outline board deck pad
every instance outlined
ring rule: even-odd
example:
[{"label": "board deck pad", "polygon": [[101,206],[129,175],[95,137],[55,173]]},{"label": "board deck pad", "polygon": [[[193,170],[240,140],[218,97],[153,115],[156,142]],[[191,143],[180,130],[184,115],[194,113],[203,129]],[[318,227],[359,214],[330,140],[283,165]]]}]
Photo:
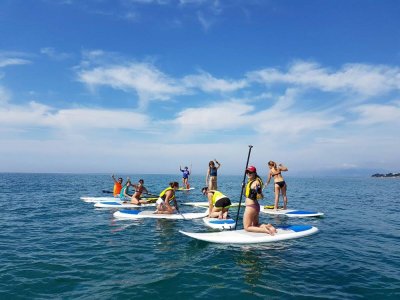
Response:
[{"label": "board deck pad", "polygon": [[234,228],[236,223],[235,220],[234,220],[230,218],[226,219],[210,218],[207,217],[203,219],[203,220],[206,225],[207,226],[214,229],[227,230],[233,229]]},{"label": "board deck pad", "polygon": [[324,213],[320,212],[305,210],[286,209],[286,210],[281,209],[275,210],[263,207],[261,210],[261,212],[272,215],[284,215],[290,217],[319,217],[324,216]]}]

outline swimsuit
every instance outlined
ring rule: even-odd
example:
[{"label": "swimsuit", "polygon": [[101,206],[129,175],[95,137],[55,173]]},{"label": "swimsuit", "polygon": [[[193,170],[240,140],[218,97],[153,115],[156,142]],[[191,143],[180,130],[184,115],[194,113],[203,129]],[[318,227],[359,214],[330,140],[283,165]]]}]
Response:
[{"label": "swimsuit", "polygon": [[275,182],[275,184],[279,186],[281,188],[282,188],[286,185],[285,181],[281,181],[279,182]]},{"label": "swimsuit", "polygon": [[184,174],[182,174],[184,179],[188,179],[188,177],[190,174],[191,173],[187,170],[182,170],[180,171]]},{"label": "swimsuit", "polygon": [[260,203],[259,205],[258,201],[257,202],[256,200],[254,204],[246,204],[246,208],[249,207],[253,208],[254,209],[259,213],[260,211]]}]

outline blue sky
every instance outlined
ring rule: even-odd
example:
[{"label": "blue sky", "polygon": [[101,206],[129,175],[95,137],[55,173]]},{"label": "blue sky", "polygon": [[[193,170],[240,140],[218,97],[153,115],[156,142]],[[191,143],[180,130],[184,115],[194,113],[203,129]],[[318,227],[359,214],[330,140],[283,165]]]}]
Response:
[{"label": "blue sky", "polygon": [[254,146],[250,162],[264,175],[267,171],[266,163],[271,159],[286,164],[293,175],[306,175],[338,173],[349,174],[362,170],[378,170],[399,171],[400,127],[400,1],[240,0],[59,0],[2,0],[0,8],[0,172],[100,172],[131,173],[175,173],[180,165],[192,165],[194,173],[205,174],[209,160],[216,158],[222,163],[221,174],[241,174],[246,161],[249,143]]}]

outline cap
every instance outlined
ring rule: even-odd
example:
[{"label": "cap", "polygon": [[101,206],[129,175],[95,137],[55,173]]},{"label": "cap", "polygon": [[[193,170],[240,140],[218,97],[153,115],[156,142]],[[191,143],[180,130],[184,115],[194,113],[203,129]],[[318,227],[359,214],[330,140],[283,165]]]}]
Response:
[{"label": "cap", "polygon": [[246,171],[251,172],[256,172],[256,167],[252,166],[249,166],[246,170]]}]

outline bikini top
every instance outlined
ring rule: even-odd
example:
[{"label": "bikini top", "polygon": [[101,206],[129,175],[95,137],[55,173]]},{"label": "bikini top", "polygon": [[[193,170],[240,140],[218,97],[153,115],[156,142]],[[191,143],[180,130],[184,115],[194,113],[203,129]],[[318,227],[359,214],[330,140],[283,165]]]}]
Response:
[{"label": "bikini top", "polygon": [[277,172],[279,173],[272,174],[270,174],[274,177],[281,174],[281,171]]}]

